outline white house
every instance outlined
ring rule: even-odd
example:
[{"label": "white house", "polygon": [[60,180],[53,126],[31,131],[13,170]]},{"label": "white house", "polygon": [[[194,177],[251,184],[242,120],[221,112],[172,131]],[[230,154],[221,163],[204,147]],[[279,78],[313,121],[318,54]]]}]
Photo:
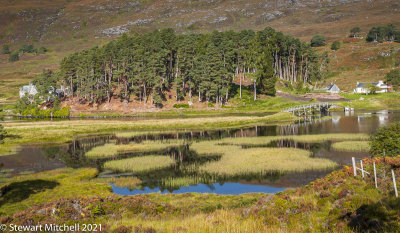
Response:
[{"label": "white house", "polygon": [[340,93],[340,88],[335,84],[331,83],[325,88],[327,92],[332,93]]},{"label": "white house", "polygon": [[376,91],[376,93],[381,93],[388,92],[388,91],[390,87],[387,85],[381,80],[380,80],[377,82],[367,83],[357,82],[357,85],[355,89],[354,88],[354,93],[362,93],[367,94],[371,91],[369,91],[369,87],[370,85],[374,85],[380,89],[379,91]]},{"label": "white house", "polygon": [[31,83],[28,83],[30,84],[22,87],[22,89],[21,87],[19,92],[20,98],[23,98],[25,96],[35,96],[38,92],[37,88],[36,87],[36,86]]}]

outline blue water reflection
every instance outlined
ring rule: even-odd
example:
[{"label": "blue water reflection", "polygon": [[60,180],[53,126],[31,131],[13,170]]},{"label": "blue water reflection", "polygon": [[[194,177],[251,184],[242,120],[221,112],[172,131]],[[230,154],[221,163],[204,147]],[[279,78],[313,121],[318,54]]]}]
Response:
[{"label": "blue water reflection", "polygon": [[190,186],[185,186],[173,191],[163,190],[162,191],[158,188],[150,188],[146,187],[142,189],[138,189],[130,190],[128,188],[124,188],[118,187],[111,183],[113,189],[113,193],[121,195],[132,195],[141,194],[156,193],[167,194],[172,193],[176,194],[189,193],[210,193],[226,195],[236,195],[248,193],[276,193],[284,190],[287,188],[278,188],[269,186],[261,185],[256,185],[236,183],[225,183],[223,184],[216,183],[212,184],[201,184]]}]

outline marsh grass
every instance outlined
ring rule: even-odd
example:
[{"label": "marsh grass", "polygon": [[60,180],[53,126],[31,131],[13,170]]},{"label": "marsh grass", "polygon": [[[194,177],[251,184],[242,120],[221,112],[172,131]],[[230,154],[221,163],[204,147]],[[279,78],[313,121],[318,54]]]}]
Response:
[{"label": "marsh grass", "polygon": [[199,142],[194,142],[194,143],[190,145],[190,149],[191,149],[197,152],[199,156],[204,156],[221,155],[240,148],[240,146],[236,145],[226,145],[222,146],[218,145],[218,141],[201,141]]},{"label": "marsh grass", "polygon": [[150,155],[149,156],[137,157],[119,160],[109,161],[104,164],[104,168],[116,171],[123,172],[132,172],[137,173],[146,172],[159,169],[171,167],[175,162],[171,157],[168,156]]},{"label": "marsh grass", "polygon": [[219,141],[220,144],[243,145],[265,145],[273,141],[288,139],[289,140],[293,140],[297,142],[310,143],[315,143],[327,141],[331,141],[354,140],[368,140],[369,136],[366,134],[315,134],[313,135],[298,135],[276,136],[254,137],[227,138],[224,138]]},{"label": "marsh grass", "polygon": [[185,130],[167,130],[163,131],[134,131],[120,132],[116,132],[115,135],[116,137],[121,138],[131,138],[141,136],[151,135],[170,134],[183,133],[188,131]]},{"label": "marsh grass", "polygon": [[337,151],[352,152],[368,152],[370,149],[369,141],[345,141],[343,142],[337,142],[332,144],[332,148]]},{"label": "marsh grass", "polygon": [[112,177],[108,178],[98,178],[91,180],[94,182],[110,184],[111,183],[118,187],[125,188],[127,188],[131,190],[139,188],[142,182],[139,178],[135,177]]},{"label": "marsh grass", "polygon": [[170,177],[161,179],[161,183],[163,186],[170,187],[174,187],[178,188],[184,186],[196,185],[200,183],[209,184],[218,182],[218,179],[217,179],[213,177],[206,176],[192,175],[187,175],[189,176],[179,177]]},{"label": "marsh grass", "polygon": [[85,120],[63,121],[53,122],[49,121],[33,122],[13,122],[3,124],[8,133],[9,137],[5,138],[4,143],[0,147],[0,155],[8,154],[17,146],[23,144],[32,144],[36,143],[45,144],[49,142],[56,143],[68,142],[74,137],[80,135],[90,135],[109,134],[118,131],[125,131],[134,130],[138,131],[161,130],[190,129],[203,129],[243,127],[257,124],[262,125],[292,122],[298,118],[289,113],[278,113],[271,115],[258,117],[256,116],[238,116],[216,117],[205,117],[195,118],[175,119],[127,121],[117,120]]},{"label": "marsh grass", "polygon": [[337,166],[337,164],[329,159],[315,158],[310,158],[311,152],[304,150],[293,148],[256,148],[244,149],[236,147],[238,148],[229,148],[226,153],[223,154],[220,160],[207,163],[199,168],[200,172],[204,172],[209,174],[213,174],[223,176],[231,176],[257,174],[261,174],[275,172],[281,173],[290,172],[298,172],[310,170],[320,170],[331,169]]},{"label": "marsh grass", "polygon": [[141,143],[123,144],[119,145],[113,144],[106,144],[102,146],[95,147],[88,151],[85,155],[90,158],[103,158],[114,157],[120,154],[130,153],[137,152],[148,152],[164,150],[170,147],[176,147],[184,144],[184,140],[172,140],[170,141],[145,141]]}]

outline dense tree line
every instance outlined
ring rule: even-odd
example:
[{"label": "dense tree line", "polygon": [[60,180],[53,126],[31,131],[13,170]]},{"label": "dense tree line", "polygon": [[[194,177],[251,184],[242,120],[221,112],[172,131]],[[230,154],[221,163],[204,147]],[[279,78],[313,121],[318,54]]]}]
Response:
[{"label": "dense tree line", "polygon": [[240,74],[254,79],[254,89],[256,93],[274,95],[276,78],[280,78],[293,83],[299,82],[308,83],[317,79],[321,80],[327,58],[313,52],[310,45],[290,36],[276,31],[270,28],[257,32],[246,30],[238,32],[231,31],[202,34],[175,34],[172,29],[157,30],[151,33],[129,36],[125,34],[118,39],[114,40],[103,46],[79,51],[64,58],[61,63],[60,76],[65,85],[70,87],[73,96],[85,101],[101,103],[117,97],[122,101],[138,101],[142,103],[151,103],[161,107],[163,101],[167,98],[166,93],[174,93],[175,100],[181,100],[185,97],[196,98],[200,101],[214,102],[220,104],[226,103],[232,94],[232,79]]}]

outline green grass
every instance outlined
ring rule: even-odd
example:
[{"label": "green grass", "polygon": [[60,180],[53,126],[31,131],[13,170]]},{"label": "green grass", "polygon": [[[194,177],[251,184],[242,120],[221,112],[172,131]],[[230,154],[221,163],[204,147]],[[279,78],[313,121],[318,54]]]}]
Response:
[{"label": "green grass", "polygon": [[173,140],[171,141],[145,141],[141,143],[122,144],[118,145],[114,144],[106,144],[102,146],[94,147],[84,155],[91,158],[102,158],[113,157],[119,154],[138,152],[145,152],[158,151],[163,150],[169,147],[174,147],[178,146],[183,145],[184,141]]},{"label": "green grass", "polygon": [[111,188],[108,184],[95,183],[90,181],[91,178],[95,177],[98,173],[97,169],[91,169],[87,168],[79,169],[72,169],[68,168],[33,174],[20,176],[9,179],[7,183],[1,186],[2,194],[3,194],[0,198],[0,215],[5,214],[9,215],[30,207],[35,204],[43,204],[48,202],[51,200],[56,200],[62,198],[77,198],[82,197],[105,196],[110,194]]},{"label": "green grass", "polygon": [[328,159],[314,158],[310,158],[311,152],[304,150],[292,148],[253,148],[245,149],[228,147],[226,152],[222,156],[220,160],[207,163],[199,168],[200,172],[224,176],[235,176],[242,175],[259,174],[275,172],[283,173],[296,171],[321,170],[334,168],[338,164]]},{"label": "green grass", "polygon": [[8,154],[21,144],[26,144],[39,143],[43,144],[50,143],[64,143],[72,140],[73,137],[80,135],[89,135],[110,134],[117,131],[124,131],[133,130],[138,131],[161,130],[184,129],[207,129],[222,128],[243,127],[257,124],[261,125],[294,122],[298,118],[288,113],[278,113],[272,115],[259,117],[255,116],[243,116],[215,117],[209,118],[205,117],[199,118],[177,119],[149,120],[130,121],[112,120],[86,120],[66,121],[52,122],[48,121],[34,122],[23,122],[5,123],[3,124],[9,135],[4,141],[5,143],[0,146],[0,155]]},{"label": "green grass", "polygon": [[142,184],[141,180],[136,177],[112,177],[108,178],[97,178],[92,180],[93,182],[100,183],[104,183],[109,184],[111,183],[118,187],[123,188],[128,188],[132,190],[135,189],[140,188],[141,182]]},{"label": "green grass", "polygon": [[[160,228],[164,232],[324,232],[328,231],[341,232],[354,232],[360,229],[367,231],[398,232],[400,228],[398,217],[400,213],[400,199],[394,197],[391,176],[382,177],[379,181],[379,190],[374,187],[373,176],[354,177],[350,167],[345,167],[302,187],[287,190],[274,195],[262,194],[224,195],[187,193],[183,194],[152,194],[128,196],[119,196],[111,193],[109,185],[103,184],[113,179],[123,179],[122,183],[129,182],[126,178],[92,179],[98,174],[95,169],[64,169],[12,178],[2,186],[1,207],[0,211],[3,221],[10,223],[30,221],[35,224],[39,222],[64,223],[102,223],[106,232],[128,230],[153,232]],[[394,170],[396,176],[400,176],[399,157],[395,158],[386,158],[386,163],[380,158],[364,159],[365,169],[372,173],[372,162],[375,162],[378,172]],[[170,182],[183,183],[188,182],[189,178]],[[366,224],[377,220],[379,226],[374,225]],[[140,182],[133,177],[133,183]]]},{"label": "green grass", "polygon": [[167,156],[148,155],[150,156],[137,157],[119,160],[109,161],[104,164],[104,169],[109,169],[114,171],[139,173],[144,172],[165,168],[172,166],[175,162],[171,157]]},{"label": "green grass", "polygon": [[170,177],[161,179],[162,186],[179,188],[183,186],[196,185],[200,183],[210,184],[211,183],[217,183],[218,181],[217,179],[210,177],[211,178],[201,176],[193,175],[194,176],[174,177]]},{"label": "green grass", "polygon": [[228,138],[224,138],[219,141],[219,143],[235,145],[265,145],[273,141],[286,139],[306,143],[315,143],[333,140],[331,141],[354,140],[368,140],[369,136],[366,134],[346,134],[340,133],[338,134],[324,134],[302,135],[296,135],[274,136],[252,137]]},{"label": "green grass", "polygon": [[384,109],[391,110],[400,110],[400,102],[398,101],[400,98],[400,93],[389,93],[369,94],[369,95],[353,93],[349,94],[342,93],[344,94],[340,94],[345,98],[352,100],[351,102],[344,102],[336,103],[344,107],[349,106],[361,110],[380,110]]},{"label": "green grass", "polygon": [[332,144],[332,147],[334,150],[348,152],[368,152],[370,149],[369,141],[346,141],[344,142],[337,142]]}]

